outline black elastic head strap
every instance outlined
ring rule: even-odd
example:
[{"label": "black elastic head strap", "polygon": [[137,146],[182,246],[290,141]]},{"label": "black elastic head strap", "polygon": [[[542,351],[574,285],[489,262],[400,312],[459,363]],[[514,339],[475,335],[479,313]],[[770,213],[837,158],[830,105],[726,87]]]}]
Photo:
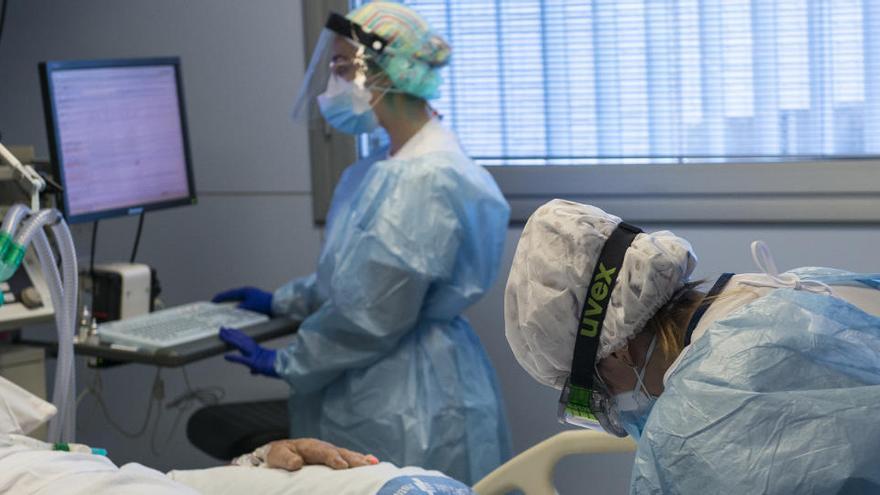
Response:
[{"label": "black elastic head strap", "polygon": [[719,294],[726,286],[735,273],[724,273],[716,282],[700,304],[692,316],[689,322],[684,341],[685,346],[690,345],[693,333],[698,323],[713,301],[713,298]]},{"label": "black elastic head strap", "polygon": [[331,13],[325,25],[326,28],[341,36],[348,38],[369,48],[374,52],[381,54],[385,49],[388,43],[385,38],[366,31],[358,24],[353,22],[341,15],[336,13]]},{"label": "black elastic head strap", "polygon": [[611,295],[622,266],[627,249],[642,230],[636,227],[621,221],[605,242],[593,272],[580,316],[571,370],[570,384],[592,390],[597,354],[603,325]]}]

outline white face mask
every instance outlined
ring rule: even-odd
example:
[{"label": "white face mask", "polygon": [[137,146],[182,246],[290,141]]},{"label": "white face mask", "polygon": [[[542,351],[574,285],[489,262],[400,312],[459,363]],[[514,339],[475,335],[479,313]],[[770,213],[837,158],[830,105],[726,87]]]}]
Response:
[{"label": "white face mask", "polygon": [[317,99],[322,114],[329,124],[341,132],[353,135],[370,132],[379,126],[378,120],[372,107],[372,93],[364,87],[340,77],[333,75],[328,81],[327,89]]}]

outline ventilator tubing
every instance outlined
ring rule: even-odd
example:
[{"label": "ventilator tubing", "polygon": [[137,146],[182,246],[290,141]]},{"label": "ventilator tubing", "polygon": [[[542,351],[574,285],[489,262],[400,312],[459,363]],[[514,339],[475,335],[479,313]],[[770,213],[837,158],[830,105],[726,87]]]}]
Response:
[{"label": "ventilator tubing", "polygon": [[[2,268],[14,272],[19,266],[27,246],[33,241],[52,299],[58,336],[58,357],[52,401],[59,412],[49,423],[49,442],[72,442],[75,436],[75,376],[73,338],[75,333],[78,283],[77,265],[73,240],[68,227],[60,213],[54,209],[46,209],[29,216],[30,210],[17,204],[9,212],[4,220],[0,234],[9,239],[6,252],[2,253],[4,261],[18,258],[13,269],[11,264],[4,264]],[[48,225],[52,230],[57,249],[61,257],[61,268],[60,272],[44,229]],[[19,231],[15,236],[17,225],[26,217]]]},{"label": "ventilator tubing", "polygon": [[18,227],[22,219],[24,219],[30,212],[29,208],[20,204],[15,204],[7,212],[3,220],[2,225],[0,228],[0,232],[6,233],[11,237]]}]

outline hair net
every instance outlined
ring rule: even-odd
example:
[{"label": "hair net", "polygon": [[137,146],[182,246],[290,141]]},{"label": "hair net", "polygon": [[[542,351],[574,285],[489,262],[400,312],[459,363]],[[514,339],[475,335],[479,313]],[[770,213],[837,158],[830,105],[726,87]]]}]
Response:
[{"label": "hair net", "polygon": [[[561,389],[570,372],[578,325],[578,319],[595,266],[605,242],[621,219],[595,207],[562,200],[553,200],[539,208],[529,219],[520,238],[507,284],[505,296],[505,314],[506,334],[510,347],[519,362],[538,382]],[[639,234],[626,252],[623,264],[611,296],[600,339],[597,362],[625,345],[688,279],[696,264],[696,257],[687,241],[667,231]]]},{"label": "hair net", "polygon": [[349,20],[358,24],[366,31],[382,37],[389,43],[384,51],[376,57],[375,61],[387,74],[396,88],[406,93],[426,99],[433,99],[439,97],[439,87],[442,81],[438,70],[448,63],[451,51],[449,45],[438,35],[433,32],[427,22],[413,10],[405,6],[394,2],[376,1],[364,5],[352,11],[346,16]]}]

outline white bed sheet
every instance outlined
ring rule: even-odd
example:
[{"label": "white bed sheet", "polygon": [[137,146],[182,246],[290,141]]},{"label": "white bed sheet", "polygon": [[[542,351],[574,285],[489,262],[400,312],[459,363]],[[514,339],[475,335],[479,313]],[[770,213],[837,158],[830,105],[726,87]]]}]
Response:
[{"label": "white bed sheet", "polygon": [[167,473],[169,477],[203,493],[215,495],[238,495],[258,493],[262,495],[393,495],[397,494],[416,495],[469,495],[473,493],[467,486],[445,476],[439,472],[413,467],[400,468],[388,463],[381,463],[377,465],[337,471],[324,466],[307,466],[297,472],[250,467],[230,466],[199,470],[174,471]]},{"label": "white bed sheet", "polygon": [[307,466],[297,472],[251,467],[228,466],[197,470],[178,470],[165,474],[133,462],[118,468],[109,458],[103,456],[54,451],[36,447],[40,442],[21,442],[5,435],[0,435],[0,493],[20,495],[64,494],[75,495],[196,495],[200,494],[221,495],[324,495],[468,495],[473,494],[468,487],[437,472],[414,467],[400,468],[388,463],[346,470],[335,470],[322,466]]},{"label": "white bed sheet", "polygon": [[123,494],[128,495],[198,495],[197,491],[174,481],[158,471],[136,464],[127,464],[120,468],[103,456],[34,449],[26,446],[0,443],[0,493],[20,495],[42,494],[93,495]]}]

